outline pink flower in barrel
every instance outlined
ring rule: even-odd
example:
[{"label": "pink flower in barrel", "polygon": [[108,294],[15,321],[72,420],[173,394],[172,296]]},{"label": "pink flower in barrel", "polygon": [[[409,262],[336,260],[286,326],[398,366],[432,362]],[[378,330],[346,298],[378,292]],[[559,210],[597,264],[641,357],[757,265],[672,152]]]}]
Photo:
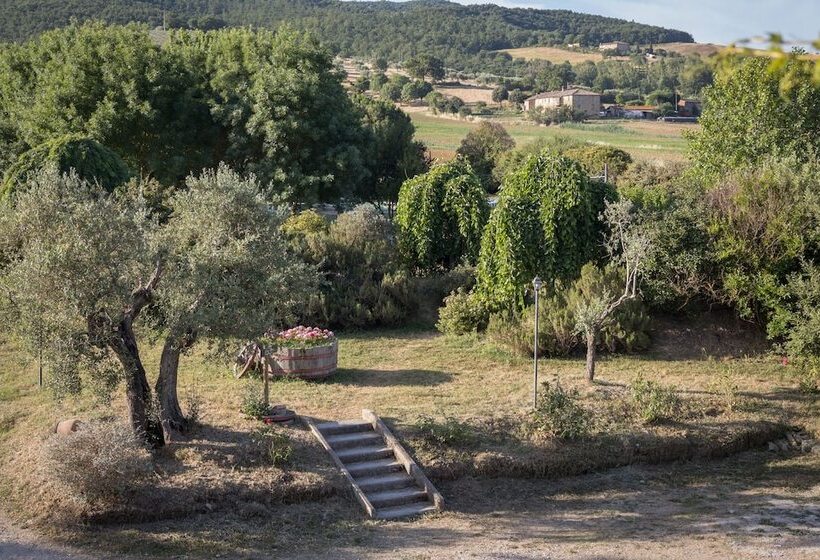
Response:
[{"label": "pink flower in barrel", "polygon": [[304,379],[324,379],[336,371],[338,358],[338,341],[333,331],[317,327],[300,325],[289,329],[278,332],[267,333],[273,349],[274,375],[296,377]]}]

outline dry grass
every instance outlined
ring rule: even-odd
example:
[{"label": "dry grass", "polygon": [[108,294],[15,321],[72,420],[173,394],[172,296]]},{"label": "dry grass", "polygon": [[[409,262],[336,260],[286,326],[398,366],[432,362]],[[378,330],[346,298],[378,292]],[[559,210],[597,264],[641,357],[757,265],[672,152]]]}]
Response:
[{"label": "dry grass", "polygon": [[693,54],[708,57],[717,54],[726,47],[710,43],[689,43],[673,42],[671,43],[665,43],[654,45],[655,49],[663,49],[670,52],[674,52],[686,56]]},{"label": "dry grass", "polygon": [[[553,63],[558,64],[568,61],[572,64],[576,64],[587,61],[598,62],[604,59],[603,55],[598,52],[583,52],[568,50],[556,47],[522,47],[524,48],[509,49],[501,51],[509,54],[514,58],[522,58],[528,60],[545,60]],[[611,57],[615,60],[628,57]]]},{"label": "dry grass", "polygon": [[[506,489],[491,506],[478,495],[485,482],[443,482],[466,474],[476,476],[556,477],[634,463],[717,457],[761,444],[789,423],[817,429],[817,404],[796,392],[791,370],[764,353],[760,336],[736,323],[709,319],[698,322],[660,321],[653,351],[646,355],[606,357],[600,364],[598,384],[585,383],[581,358],[541,361],[542,380],[559,376],[563,385],[580,389],[582,405],[596,412],[596,435],[579,443],[533,443],[518,430],[530,403],[531,363],[477,337],[448,338],[430,332],[388,331],[343,334],[340,345],[340,372],[326,382],[279,381],[272,384],[273,401],[286,403],[300,413],[326,419],[358,418],[362,408],[371,408],[388,420],[443,488],[455,512],[421,524],[450,531],[464,522],[479,522],[487,507],[511,508],[518,488],[529,488],[529,483],[502,483]],[[250,444],[249,431],[258,424],[238,413],[245,386],[231,377],[227,366],[198,352],[183,359],[180,383],[182,396],[193,390],[202,398],[201,413],[205,425],[156,456],[157,480],[153,488],[117,508],[72,510],[50,486],[37,468],[37,448],[56,420],[65,417],[100,418],[113,412],[84,398],[56,404],[35,388],[32,364],[20,365],[20,353],[8,342],[0,347],[0,498],[20,517],[41,525],[54,523],[56,512],[112,527],[87,533],[70,524],[52,530],[60,538],[103,548],[139,546],[140,553],[151,556],[230,554],[264,557],[264,551],[321,550],[330,544],[360,551],[360,546],[383,546],[381,524],[363,521],[329,460],[304,428],[287,428],[294,446],[294,457],[285,469],[265,465]],[[638,375],[676,385],[687,406],[685,412],[671,424],[642,425],[625,404],[628,384]],[[479,437],[442,445],[427,445],[414,426],[421,414],[441,418],[449,415],[473,429]],[[730,410],[719,393],[710,393],[710,384],[719,372],[729,372],[741,387],[743,405]],[[156,366],[159,348],[146,349],[145,362]],[[122,414],[122,402],[115,400],[113,413]],[[167,520],[160,524],[144,524],[151,520]]]},{"label": "dry grass", "polygon": [[489,105],[494,103],[492,100],[492,95],[493,89],[479,86],[473,86],[462,85],[458,86],[436,86],[435,90],[447,96],[453,96],[461,98],[464,102],[469,103],[483,102]]}]

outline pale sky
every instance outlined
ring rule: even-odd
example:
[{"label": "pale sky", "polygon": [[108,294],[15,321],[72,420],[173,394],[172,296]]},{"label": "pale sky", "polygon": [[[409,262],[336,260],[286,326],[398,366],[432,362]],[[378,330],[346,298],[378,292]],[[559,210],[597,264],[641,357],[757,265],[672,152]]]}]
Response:
[{"label": "pale sky", "polygon": [[693,35],[696,41],[725,44],[756,36],[765,36],[772,32],[779,32],[788,40],[816,40],[820,35],[820,0],[494,0],[455,0],[464,4],[483,4],[492,3],[509,7],[527,7],[543,9],[567,9],[578,12],[597,14],[687,31]]}]

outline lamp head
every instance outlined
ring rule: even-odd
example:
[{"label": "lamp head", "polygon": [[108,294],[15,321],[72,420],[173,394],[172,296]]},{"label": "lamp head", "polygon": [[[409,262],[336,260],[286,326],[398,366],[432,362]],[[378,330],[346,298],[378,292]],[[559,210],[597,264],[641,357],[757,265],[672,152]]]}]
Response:
[{"label": "lamp head", "polygon": [[542,279],[541,281],[540,277],[536,276],[533,280],[532,282],[533,286],[536,291],[540,290],[543,284]]}]

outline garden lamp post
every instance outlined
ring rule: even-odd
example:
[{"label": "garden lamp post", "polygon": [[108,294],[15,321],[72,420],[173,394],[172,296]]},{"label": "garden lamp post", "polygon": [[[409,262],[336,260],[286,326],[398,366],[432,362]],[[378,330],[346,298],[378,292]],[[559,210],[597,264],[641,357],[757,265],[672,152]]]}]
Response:
[{"label": "garden lamp post", "polygon": [[534,353],[533,370],[534,374],[533,387],[533,407],[537,408],[538,376],[538,342],[539,320],[539,292],[543,284],[541,278],[537,276],[532,281],[534,292],[534,303],[535,311],[534,334]]}]

